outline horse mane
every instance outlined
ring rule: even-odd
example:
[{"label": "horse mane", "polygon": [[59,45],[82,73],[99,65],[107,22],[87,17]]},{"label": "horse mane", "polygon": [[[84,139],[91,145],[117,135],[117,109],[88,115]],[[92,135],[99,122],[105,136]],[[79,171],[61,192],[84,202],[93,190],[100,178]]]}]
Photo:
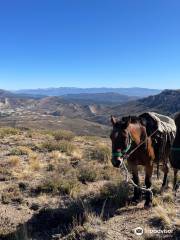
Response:
[{"label": "horse mane", "polygon": [[122,120],[124,122],[129,123],[127,122],[134,124],[139,123],[144,126],[147,124],[145,123],[144,119],[141,118],[141,117],[133,115],[134,116],[123,117]]}]

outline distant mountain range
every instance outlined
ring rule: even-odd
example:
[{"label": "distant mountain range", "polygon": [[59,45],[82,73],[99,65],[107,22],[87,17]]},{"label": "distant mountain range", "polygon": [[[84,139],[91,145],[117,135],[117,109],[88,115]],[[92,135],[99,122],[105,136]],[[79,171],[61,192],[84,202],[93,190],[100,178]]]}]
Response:
[{"label": "distant mountain range", "polygon": [[140,88],[136,87],[130,88],[75,88],[63,87],[59,87],[61,88],[57,88],[37,89],[27,89],[15,91],[15,93],[22,94],[36,95],[51,96],[60,96],[70,94],[87,94],[106,93],[116,93],[129,96],[137,97],[141,98],[142,97],[146,97],[152,95],[158,94],[162,91],[157,89]]},{"label": "distant mountain range", "polygon": [[62,98],[68,102],[70,102],[82,104],[106,104],[108,105],[119,104],[134,100],[138,99],[138,97],[129,96],[120,94],[118,93],[113,93],[110,92],[106,93],[89,93],[71,94],[63,95]]},{"label": "distant mountain range", "polygon": [[[2,120],[5,124],[9,121],[15,121],[18,126],[29,126],[31,127],[36,126],[53,129],[62,128],[74,130],[79,134],[85,131],[89,134],[96,134],[97,130],[104,135],[108,129],[107,127],[110,123],[109,119],[110,115],[114,115],[118,117],[130,115],[136,115],[148,111],[152,111],[171,116],[180,111],[180,90],[165,90],[158,94],[149,96],[144,98],[139,98],[123,95],[116,93],[97,93],[69,94],[62,96],[46,96],[34,95],[22,93],[17,94],[2,90],[0,90],[0,125]],[[89,126],[85,129],[84,129],[85,125]]]}]

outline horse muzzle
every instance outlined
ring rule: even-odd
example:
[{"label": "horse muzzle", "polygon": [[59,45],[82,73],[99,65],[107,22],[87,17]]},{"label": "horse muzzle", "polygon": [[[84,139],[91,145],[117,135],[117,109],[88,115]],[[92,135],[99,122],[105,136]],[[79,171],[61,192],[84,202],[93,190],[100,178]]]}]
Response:
[{"label": "horse muzzle", "polygon": [[112,157],[112,160],[111,161],[113,166],[117,168],[121,167],[121,166],[123,162],[123,158],[119,157]]}]

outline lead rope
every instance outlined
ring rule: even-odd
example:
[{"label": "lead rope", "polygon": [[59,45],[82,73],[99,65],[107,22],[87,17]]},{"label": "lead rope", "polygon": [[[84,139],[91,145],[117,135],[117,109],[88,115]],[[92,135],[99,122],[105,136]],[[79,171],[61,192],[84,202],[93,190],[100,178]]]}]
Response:
[{"label": "lead rope", "polygon": [[[150,188],[148,189],[144,187],[138,186],[133,180],[130,176],[130,174],[124,162],[125,161],[123,161],[121,166],[124,166],[123,167],[125,171],[126,183],[130,183],[135,187],[141,190],[141,191],[148,192],[151,194],[151,198],[153,198],[153,193],[151,189]],[[121,168],[120,166],[120,170]]]}]

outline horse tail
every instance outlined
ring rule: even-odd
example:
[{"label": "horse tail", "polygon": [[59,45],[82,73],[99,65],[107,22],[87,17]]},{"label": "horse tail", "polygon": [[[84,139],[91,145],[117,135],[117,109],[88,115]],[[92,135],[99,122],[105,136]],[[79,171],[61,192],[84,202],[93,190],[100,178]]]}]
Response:
[{"label": "horse tail", "polygon": [[159,179],[159,171],[160,159],[158,157],[157,166],[157,179]]}]

